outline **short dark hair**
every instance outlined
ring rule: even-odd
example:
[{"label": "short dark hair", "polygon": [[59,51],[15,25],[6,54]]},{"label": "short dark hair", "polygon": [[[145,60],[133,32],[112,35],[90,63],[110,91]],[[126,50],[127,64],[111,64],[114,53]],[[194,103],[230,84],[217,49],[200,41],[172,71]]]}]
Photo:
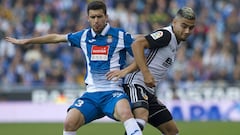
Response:
[{"label": "short dark hair", "polygon": [[89,2],[87,9],[87,13],[89,13],[89,10],[97,10],[102,9],[103,10],[105,15],[107,14],[107,11],[105,3],[102,1],[94,1],[90,3]]},{"label": "short dark hair", "polygon": [[184,7],[180,9],[179,9],[176,16],[178,17],[182,17],[189,20],[195,20],[195,14],[193,10],[191,9],[193,8],[188,7]]}]

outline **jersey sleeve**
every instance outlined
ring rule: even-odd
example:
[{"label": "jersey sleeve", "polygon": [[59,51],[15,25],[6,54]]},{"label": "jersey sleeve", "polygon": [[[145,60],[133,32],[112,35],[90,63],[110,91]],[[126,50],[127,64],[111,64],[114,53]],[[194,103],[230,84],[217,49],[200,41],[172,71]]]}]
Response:
[{"label": "jersey sleeve", "polygon": [[70,33],[67,35],[67,39],[69,43],[69,46],[76,47],[80,48],[80,41],[82,33],[83,32],[77,32],[75,33]]},{"label": "jersey sleeve", "polygon": [[163,29],[159,29],[161,30],[158,30],[150,34],[145,36],[146,40],[149,42],[150,48],[160,48],[164,47],[168,45],[171,39],[171,33],[168,31]]}]

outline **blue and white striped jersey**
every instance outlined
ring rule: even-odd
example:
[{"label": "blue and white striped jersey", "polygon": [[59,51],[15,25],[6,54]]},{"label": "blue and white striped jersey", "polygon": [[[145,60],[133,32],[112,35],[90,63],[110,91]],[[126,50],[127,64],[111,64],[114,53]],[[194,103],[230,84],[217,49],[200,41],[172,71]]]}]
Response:
[{"label": "blue and white striped jersey", "polygon": [[86,67],[87,70],[85,78],[85,82],[87,86],[87,92],[105,91],[114,90],[122,90],[122,80],[116,81],[111,81],[107,80],[105,75],[108,71],[115,70],[119,70],[125,67],[126,59],[126,55],[127,51],[131,56],[132,54],[131,45],[133,41],[132,36],[123,30],[117,28],[113,28],[108,23],[101,33],[101,34],[97,35],[91,28],[85,29],[75,33],[68,33],[67,38],[69,45],[73,47],[77,47],[82,49],[85,55],[86,61],[87,62]]}]

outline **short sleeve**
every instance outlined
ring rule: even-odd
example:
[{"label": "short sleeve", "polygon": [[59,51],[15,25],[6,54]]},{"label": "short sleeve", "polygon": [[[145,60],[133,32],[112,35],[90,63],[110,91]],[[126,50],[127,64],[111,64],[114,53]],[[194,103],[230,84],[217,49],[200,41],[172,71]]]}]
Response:
[{"label": "short sleeve", "polygon": [[80,48],[81,44],[80,46],[80,41],[81,37],[82,33],[81,35],[82,32],[78,32],[74,33],[70,33],[67,35],[67,39],[69,43],[69,45],[73,47],[77,47]]},{"label": "short sleeve", "polygon": [[149,42],[150,48],[160,48],[164,47],[168,45],[171,39],[171,33],[168,31],[163,29],[159,29],[161,30],[158,30],[150,34],[145,36],[146,40]]}]

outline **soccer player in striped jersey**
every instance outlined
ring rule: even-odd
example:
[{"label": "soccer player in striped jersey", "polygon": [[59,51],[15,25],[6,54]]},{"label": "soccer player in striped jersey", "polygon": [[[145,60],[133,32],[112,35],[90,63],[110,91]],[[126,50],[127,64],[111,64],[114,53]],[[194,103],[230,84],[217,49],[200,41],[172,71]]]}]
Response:
[{"label": "soccer player in striped jersey", "polygon": [[134,54],[134,62],[129,66],[120,71],[112,71],[107,74],[108,79],[110,80],[114,78],[116,80],[119,78],[125,77],[124,86],[125,91],[130,98],[133,105],[133,112],[142,130],[147,122],[157,128],[165,135],[175,135],[179,132],[171,114],[165,105],[160,102],[157,98],[155,94],[155,86],[159,83],[166,78],[166,74],[169,68],[175,60],[177,51],[181,46],[181,42],[186,40],[192,32],[194,28],[195,24],[195,13],[190,7],[184,7],[179,9],[170,26],[164,27],[149,34],[143,37],[138,38],[134,41],[132,45],[132,49]]},{"label": "soccer player in striped jersey", "polygon": [[81,97],[77,98],[73,104],[69,108],[64,124],[64,128],[63,135],[76,135],[78,129],[82,126],[89,123],[94,120],[107,116],[113,119],[123,122],[128,135],[142,135],[142,132],[133,116],[128,96],[125,93],[122,86],[122,80],[115,81],[107,80],[105,74],[110,71],[124,68],[126,56],[127,53],[132,54],[131,47],[133,40],[130,34],[118,28],[111,27],[107,21],[108,19],[105,3],[98,1],[94,1],[90,3],[89,2],[87,11],[88,15],[88,20],[91,27],[74,33],[64,34],[48,34],[44,36],[37,37],[26,39],[17,39],[6,36],[6,40],[14,44],[20,45],[33,44],[44,44],[51,43],[68,42],[70,46],[80,48],[82,49],[86,59],[87,72],[85,77],[86,91]]}]

